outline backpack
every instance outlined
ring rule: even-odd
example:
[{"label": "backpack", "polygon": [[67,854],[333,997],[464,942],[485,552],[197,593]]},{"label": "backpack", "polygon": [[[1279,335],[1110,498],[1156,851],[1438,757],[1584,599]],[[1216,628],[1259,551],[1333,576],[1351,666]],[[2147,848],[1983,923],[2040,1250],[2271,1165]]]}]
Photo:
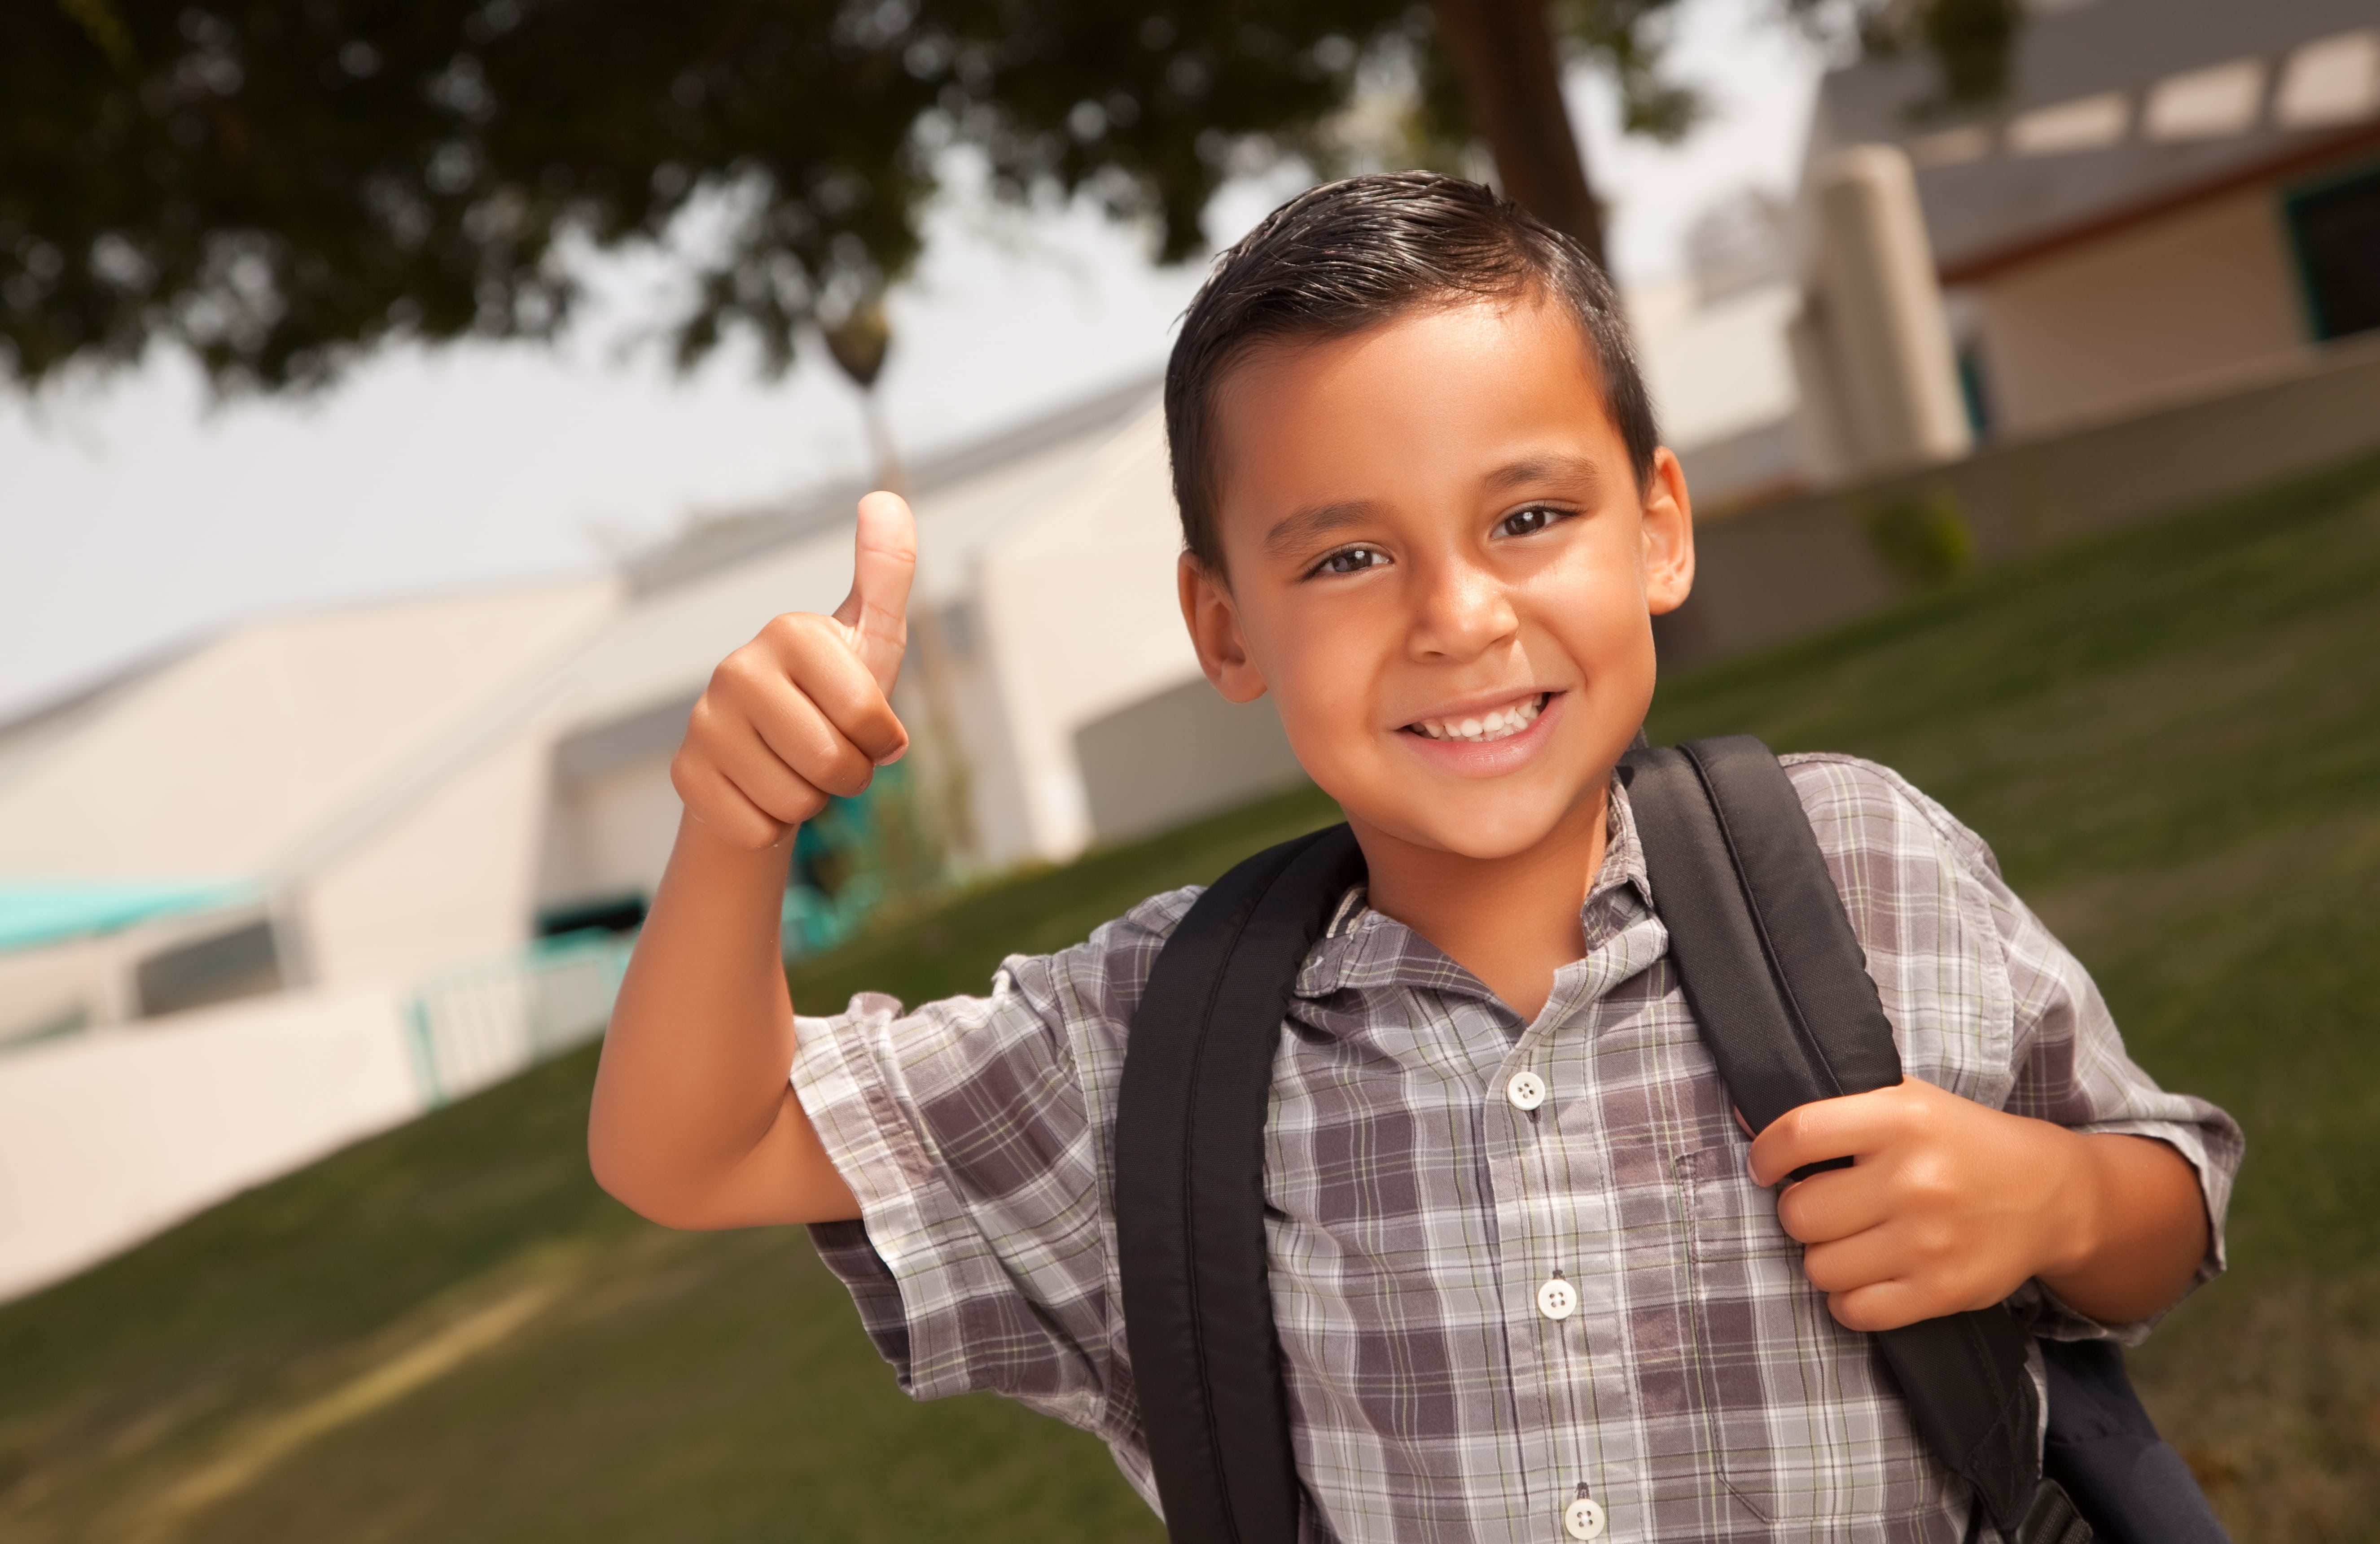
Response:
[{"label": "backpack", "polygon": [[[1343,824],[1272,848],[1239,864],[1205,892],[1176,929],[1153,968],[1128,1043],[1115,1134],[1119,1263],[1127,1339],[1156,1482],[1173,1544],[1290,1544],[1297,1538],[1298,1490],[1267,1273],[1262,1173],[1265,1128],[1280,1032],[1298,970],[1365,862]],[[1901,1070],[1889,1023],[1798,798],[1774,755],[1755,738],[1738,736],[1630,752],[1621,767],[1687,1002],[1733,1102],[1754,1131],[1800,1104],[1899,1083]],[[1876,1342],[1929,1451],[1973,1488],[1976,1516],[2014,1544],[2091,1543],[2213,1544],[2227,1538],[2179,1454],[2158,1439],[2111,1344],[2044,1342],[2051,1404],[2046,1448],[2024,1333],[2004,1305],[1884,1331]]]}]

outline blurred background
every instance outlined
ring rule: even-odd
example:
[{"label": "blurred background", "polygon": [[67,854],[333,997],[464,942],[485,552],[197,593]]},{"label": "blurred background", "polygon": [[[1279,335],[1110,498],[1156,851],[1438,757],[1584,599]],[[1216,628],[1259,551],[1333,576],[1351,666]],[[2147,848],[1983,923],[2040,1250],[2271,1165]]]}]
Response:
[{"label": "blurred background", "polygon": [[0,1533],[13,1539],[1160,1538],[1094,1441],[987,1399],[906,1405],[798,1231],[668,1235],[595,1192],[582,1153],[593,1049],[677,819],[666,764],[711,666],[779,610],[831,609],[847,584],[852,501],[870,485],[912,496],[923,549],[901,706],[919,753],[802,831],[782,934],[797,1003],[979,990],[1003,953],[1062,947],[1138,899],[1336,815],[1299,773],[1269,706],[1222,705],[1181,636],[1157,377],[1210,253],[1302,186],[1349,171],[1429,164],[1493,181],[1605,259],[1697,509],[1697,595],[1661,624],[1657,740],[1737,730],[1887,760],[1965,817],[2101,982],[2144,1066],[2239,1114],[2251,1134],[2228,1279],[2187,1304],[2132,1361],[2145,1396],[2240,1540],[2380,1538],[2380,24],[2366,0],[24,0],[0,12]]}]

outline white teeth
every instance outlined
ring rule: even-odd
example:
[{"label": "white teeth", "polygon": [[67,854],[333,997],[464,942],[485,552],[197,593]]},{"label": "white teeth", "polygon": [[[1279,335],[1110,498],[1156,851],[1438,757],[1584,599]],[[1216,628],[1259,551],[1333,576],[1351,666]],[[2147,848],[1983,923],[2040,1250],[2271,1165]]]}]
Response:
[{"label": "white teeth", "polygon": [[1472,742],[1492,742],[1516,734],[1532,723],[1542,710],[1542,697],[1532,697],[1507,708],[1490,712],[1483,717],[1467,717],[1458,720],[1423,719],[1413,726],[1430,739]]}]

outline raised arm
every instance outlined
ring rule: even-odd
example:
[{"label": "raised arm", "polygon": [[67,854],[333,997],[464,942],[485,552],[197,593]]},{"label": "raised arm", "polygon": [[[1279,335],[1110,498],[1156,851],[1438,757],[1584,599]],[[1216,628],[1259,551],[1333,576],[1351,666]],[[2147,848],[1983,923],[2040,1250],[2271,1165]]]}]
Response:
[{"label": "raised arm", "polygon": [[710,1228],[856,1218],[858,1204],[829,1159],[787,1080],[795,1044],[778,931],[795,831],[833,795],[855,795],[909,742],[888,701],[905,644],[905,604],[916,559],[914,521],[897,496],[877,492],[860,502],[852,590],[832,616],[783,614],[719,666],[693,711],[671,778],[686,808],[675,845],[618,997],[599,1069],[589,1123],[589,1157],[599,1184],[638,1213],[671,1227]]}]

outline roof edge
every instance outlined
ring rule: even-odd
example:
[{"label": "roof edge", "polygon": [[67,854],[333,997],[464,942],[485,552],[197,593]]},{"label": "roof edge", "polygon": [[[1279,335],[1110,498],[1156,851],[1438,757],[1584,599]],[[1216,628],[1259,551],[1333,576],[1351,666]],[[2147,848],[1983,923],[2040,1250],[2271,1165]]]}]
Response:
[{"label": "roof edge", "polygon": [[[808,536],[848,516],[855,502],[876,485],[862,477],[837,478],[796,492],[782,504],[688,531],[630,560],[625,569],[631,598],[640,598],[686,585]],[[912,491],[919,497],[1111,424],[1120,424],[1144,408],[1162,382],[1162,370],[1142,372],[1067,402],[1045,413],[915,461],[906,469]]]},{"label": "roof edge", "polygon": [[2036,233],[2016,242],[1940,265],[1937,277],[1944,285],[1976,283],[2055,253],[2256,185],[2316,171],[2327,163],[2380,148],[2380,121],[2362,124],[2316,145],[2303,146],[2133,203],[2119,206],[2057,229]]}]

